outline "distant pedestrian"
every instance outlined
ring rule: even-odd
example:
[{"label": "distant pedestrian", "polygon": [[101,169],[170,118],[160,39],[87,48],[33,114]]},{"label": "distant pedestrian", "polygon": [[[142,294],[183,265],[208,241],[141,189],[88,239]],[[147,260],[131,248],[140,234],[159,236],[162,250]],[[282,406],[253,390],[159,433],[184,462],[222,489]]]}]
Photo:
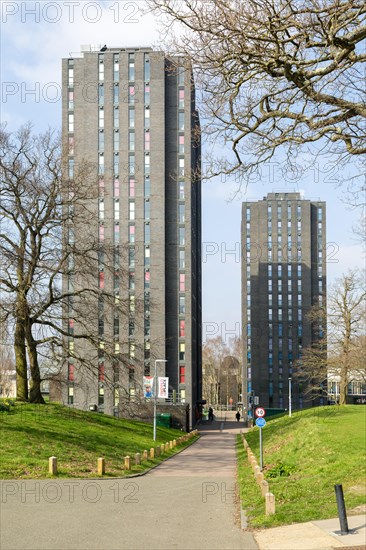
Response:
[{"label": "distant pedestrian", "polygon": [[211,407],[209,408],[208,417],[209,420],[212,424],[213,418],[213,408]]},{"label": "distant pedestrian", "polygon": [[236,415],[236,419],[238,423],[239,422],[241,417],[241,415],[239,411],[237,411]]}]

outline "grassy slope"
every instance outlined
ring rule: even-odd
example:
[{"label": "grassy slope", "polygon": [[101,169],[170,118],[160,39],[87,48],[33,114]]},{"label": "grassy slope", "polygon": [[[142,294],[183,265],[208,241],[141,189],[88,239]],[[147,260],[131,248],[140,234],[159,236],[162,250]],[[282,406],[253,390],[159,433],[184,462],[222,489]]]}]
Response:
[{"label": "grassy slope", "polygon": [[[366,408],[362,406],[350,406],[340,407],[334,406],[313,409],[296,413],[290,418],[286,417],[268,422],[263,431],[264,453],[264,474],[276,499],[276,515],[268,518],[264,514],[264,503],[250,467],[240,444],[238,449],[239,455],[239,475],[243,505],[250,518],[251,525],[256,526],[274,525],[337,517],[334,484],[342,483],[344,492],[347,511],[365,502],[365,481],[366,477],[365,460],[366,442],[365,438],[366,416]],[[259,463],[259,443],[258,428],[254,428],[245,436]],[[270,469],[281,463],[294,470],[288,477],[269,478]]]},{"label": "grassy slope", "polygon": [[[132,472],[123,471],[123,456],[130,455],[132,459],[134,454],[169,441],[182,435],[180,431],[157,427],[157,441],[153,442],[153,426],[141,422],[121,419],[95,413],[84,412],[54,404],[50,405],[18,405],[9,412],[0,412],[0,478],[41,478],[48,477],[48,457],[57,455],[58,461],[59,476],[76,477],[95,477],[97,473],[97,457],[104,457],[106,461],[106,474],[112,476],[121,476],[131,473],[137,473],[159,462],[159,458],[139,466],[134,466]],[[174,452],[170,451],[163,456],[168,456]]]}]

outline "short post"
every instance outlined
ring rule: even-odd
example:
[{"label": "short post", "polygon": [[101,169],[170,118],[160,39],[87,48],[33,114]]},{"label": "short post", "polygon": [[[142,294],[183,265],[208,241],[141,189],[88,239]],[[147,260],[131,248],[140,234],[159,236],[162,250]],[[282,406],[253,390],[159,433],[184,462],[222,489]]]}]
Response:
[{"label": "short post", "polygon": [[174,441],[170,440],[169,445],[170,449],[174,448],[173,447],[173,442]]},{"label": "short post", "polygon": [[270,492],[269,489],[269,485],[267,481],[263,480],[260,484],[261,488],[261,492],[262,496],[264,496],[268,493]]},{"label": "short post", "polygon": [[53,456],[52,456],[50,457],[49,458],[49,473],[52,475],[57,475],[57,457]]},{"label": "short post", "polygon": [[162,442],[160,449],[161,447],[161,454],[164,454],[165,448],[165,446]]},{"label": "short post", "polygon": [[165,450],[166,452],[169,451],[169,444],[167,441],[165,444]]},{"label": "short post", "polygon": [[173,441],[173,447],[176,447],[177,443],[177,441],[175,438]]},{"label": "short post", "polygon": [[141,455],[140,453],[136,453],[135,456],[135,465],[140,465],[141,463]]},{"label": "short post", "polygon": [[264,477],[263,472],[260,472],[259,470],[259,472],[255,474],[256,481],[260,486],[263,480],[264,482]]},{"label": "short post", "polygon": [[270,493],[266,493],[265,496],[265,512],[267,516],[275,514],[275,498],[274,494]]},{"label": "short post", "polygon": [[130,456],[125,456],[124,461],[124,467],[126,470],[130,470],[131,468],[131,463]]},{"label": "short post", "polygon": [[97,467],[98,475],[100,475],[100,476],[105,474],[105,459],[100,457],[97,462]]},{"label": "short post", "polygon": [[348,523],[347,519],[345,503],[344,499],[343,488],[341,484],[336,484],[334,487],[335,489],[337,504],[339,520],[340,521],[341,535],[345,535],[349,533]]},{"label": "short post", "polygon": [[155,450],[154,448],[150,448],[150,459],[154,459],[155,457]]},{"label": "short post", "polygon": [[158,457],[159,457],[161,453],[161,449],[158,445],[158,447],[156,447],[155,452],[155,456]]},{"label": "short post", "polygon": [[143,460],[146,461],[148,460],[148,452],[149,451],[145,450],[143,452]]}]

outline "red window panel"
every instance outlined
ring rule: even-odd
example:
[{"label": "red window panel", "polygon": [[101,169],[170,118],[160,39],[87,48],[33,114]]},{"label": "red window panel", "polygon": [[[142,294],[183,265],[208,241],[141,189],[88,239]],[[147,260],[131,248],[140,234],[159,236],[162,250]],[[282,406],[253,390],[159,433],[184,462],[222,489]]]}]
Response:
[{"label": "red window panel", "polygon": [[74,381],[75,377],[75,371],[74,366],[73,364],[69,364],[68,367],[68,381]]},{"label": "red window panel", "polygon": [[105,367],[103,363],[102,363],[100,364],[99,365],[99,382],[103,382],[105,379]]},{"label": "red window panel", "polygon": [[184,336],[185,338],[185,320],[181,320],[180,323],[180,325],[179,336],[183,338]]},{"label": "red window panel", "polygon": [[182,366],[180,368],[180,383],[183,384],[185,383],[185,368],[186,367]]}]

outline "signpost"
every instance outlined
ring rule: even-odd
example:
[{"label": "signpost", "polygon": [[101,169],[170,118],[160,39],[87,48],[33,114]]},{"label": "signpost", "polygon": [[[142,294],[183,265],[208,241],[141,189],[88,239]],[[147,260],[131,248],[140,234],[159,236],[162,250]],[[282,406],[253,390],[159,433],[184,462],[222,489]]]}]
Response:
[{"label": "signpost", "polygon": [[264,417],[266,413],[265,409],[261,407],[257,407],[255,410],[256,422],[256,426],[260,427],[259,428],[259,432],[260,454],[260,466],[261,472],[263,469],[263,446],[262,433],[262,429],[266,424]]}]

